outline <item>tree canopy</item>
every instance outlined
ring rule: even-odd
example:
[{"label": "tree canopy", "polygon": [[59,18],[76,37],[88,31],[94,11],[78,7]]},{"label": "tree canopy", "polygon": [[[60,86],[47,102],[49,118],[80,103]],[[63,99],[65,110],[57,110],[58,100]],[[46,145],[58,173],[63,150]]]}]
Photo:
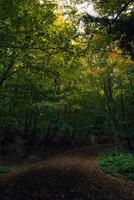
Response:
[{"label": "tree canopy", "polygon": [[18,2],[17,0],[1,0],[0,5],[0,99],[0,122],[1,144],[10,138],[27,135],[28,147],[25,153],[28,153],[35,141],[42,139],[44,141],[52,141],[56,138],[63,138],[80,139],[90,143],[92,134],[97,137],[98,142],[102,140],[106,136],[113,139],[117,143],[125,140],[131,149],[131,141],[134,137],[133,131],[134,125],[134,72],[133,68],[134,62],[134,32],[133,21],[134,23],[133,1],[121,0],[123,1],[107,1],[99,0],[97,1],[91,0],[98,14],[96,17],[86,13],[82,15],[77,12],[74,0],[72,5],[62,5],[57,1],[30,1],[22,0]]}]

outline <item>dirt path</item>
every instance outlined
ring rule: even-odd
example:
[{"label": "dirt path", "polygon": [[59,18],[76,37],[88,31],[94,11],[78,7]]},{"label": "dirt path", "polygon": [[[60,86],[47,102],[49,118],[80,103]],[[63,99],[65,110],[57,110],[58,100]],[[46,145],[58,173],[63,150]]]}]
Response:
[{"label": "dirt path", "polygon": [[63,200],[61,199],[68,200],[134,200],[134,183],[127,181],[115,178],[102,172],[102,171],[97,168],[96,163],[96,159],[101,153],[105,152],[109,148],[106,146],[98,146],[100,147],[84,148],[78,150],[72,151],[53,157],[34,165],[13,174],[5,175],[0,176],[0,200]]}]

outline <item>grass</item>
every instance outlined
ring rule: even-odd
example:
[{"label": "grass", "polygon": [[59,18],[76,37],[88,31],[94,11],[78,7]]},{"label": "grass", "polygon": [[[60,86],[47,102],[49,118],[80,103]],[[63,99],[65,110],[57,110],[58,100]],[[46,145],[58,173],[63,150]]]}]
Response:
[{"label": "grass", "polygon": [[108,153],[104,155],[100,158],[99,158],[97,162],[100,168],[106,172],[111,174],[117,177],[123,177],[128,179],[134,181],[134,155],[130,154],[131,153],[122,152],[118,153],[114,151],[115,152]]},{"label": "grass", "polygon": [[13,172],[12,171],[12,169],[6,166],[0,166],[0,174],[7,173]]}]

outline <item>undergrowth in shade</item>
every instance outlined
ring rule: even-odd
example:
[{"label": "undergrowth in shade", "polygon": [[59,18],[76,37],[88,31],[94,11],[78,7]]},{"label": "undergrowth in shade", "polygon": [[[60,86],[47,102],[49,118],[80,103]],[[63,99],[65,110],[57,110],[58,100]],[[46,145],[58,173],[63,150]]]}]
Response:
[{"label": "undergrowth in shade", "polygon": [[99,158],[97,162],[100,168],[106,172],[118,177],[123,177],[128,179],[134,181],[134,155],[130,154],[132,153],[122,152],[118,153],[114,151],[109,153],[104,154],[101,158]]},{"label": "undergrowth in shade", "polygon": [[0,174],[7,173],[13,172],[12,171],[12,169],[10,167],[6,166],[0,166]]}]

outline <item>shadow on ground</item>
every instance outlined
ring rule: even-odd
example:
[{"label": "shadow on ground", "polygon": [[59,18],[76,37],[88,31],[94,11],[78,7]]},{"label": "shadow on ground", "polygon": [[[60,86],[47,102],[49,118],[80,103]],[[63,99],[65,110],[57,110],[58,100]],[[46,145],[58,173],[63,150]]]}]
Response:
[{"label": "shadow on ground", "polygon": [[118,179],[106,174],[99,170],[96,166],[96,158],[102,153],[106,151],[108,147],[97,147],[78,149],[72,152],[65,153],[48,159],[32,166],[19,172],[14,173],[7,175],[1,175],[0,180],[0,200],[63,200],[61,199],[68,200],[134,200],[134,183],[129,181]]}]

